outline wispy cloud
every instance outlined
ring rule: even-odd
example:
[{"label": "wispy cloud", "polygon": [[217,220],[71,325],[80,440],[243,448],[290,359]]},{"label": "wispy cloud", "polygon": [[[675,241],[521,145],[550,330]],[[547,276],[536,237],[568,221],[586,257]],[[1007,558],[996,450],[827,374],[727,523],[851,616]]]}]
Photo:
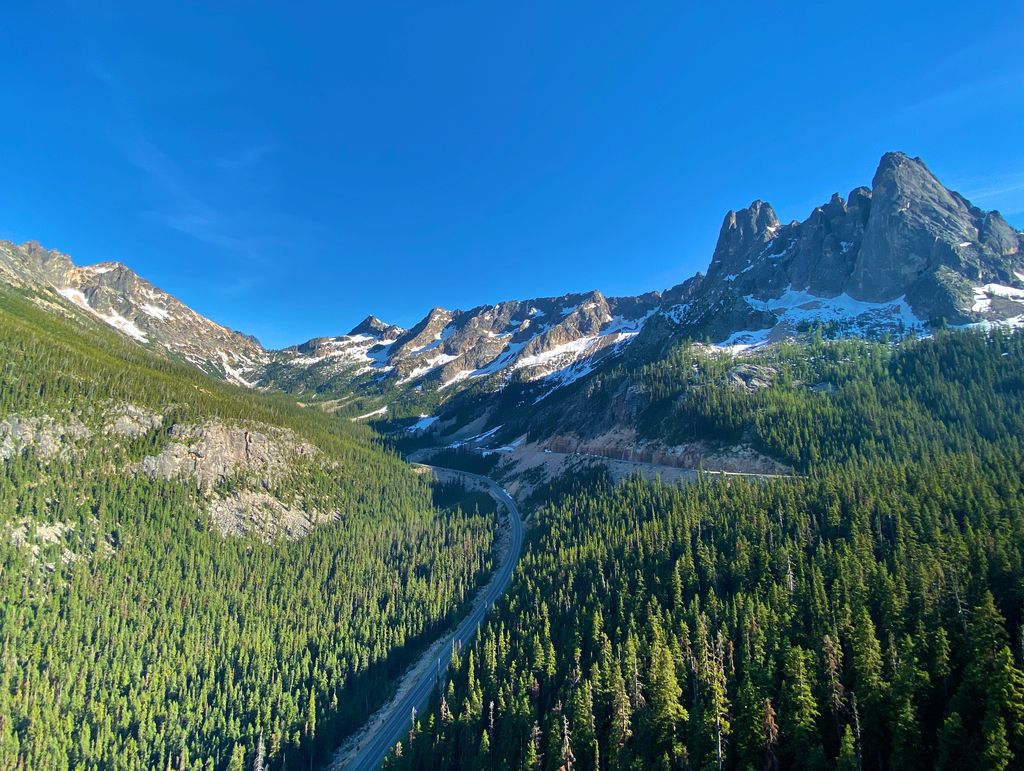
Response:
[{"label": "wispy cloud", "polygon": [[973,113],[982,105],[991,104],[990,100],[983,100],[982,97],[992,94],[1005,94],[1007,100],[1013,99],[1012,95],[1024,85],[1024,67],[1011,72],[1005,72],[996,76],[978,78],[938,92],[909,104],[897,111],[895,118],[908,118],[929,115],[963,115],[965,111]]},{"label": "wispy cloud", "polygon": [[149,200],[139,214],[146,221],[180,232],[197,240],[234,254],[257,266],[267,264],[273,251],[284,243],[293,242],[316,228],[264,205],[260,194],[272,191],[273,175],[268,165],[278,144],[265,136],[233,136],[223,141],[230,148],[218,154],[177,158],[151,138],[154,134],[135,108],[132,89],[105,60],[95,42],[86,40],[86,66],[109,94],[112,118],[107,127],[113,142],[120,146],[126,160],[143,173]]},{"label": "wispy cloud", "polygon": [[994,198],[1012,193],[1024,191],[1024,173],[1009,175],[999,175],[988,180],[989,187],[967,188],[964,195],[973,201]]},{"label": "wispy cloud", "polygon": [[277,143],[267,142],[250,147],[238,149],[215,160],[216,165],[222,168],[230,170],[244,170],[257,164],[271,153],[278,149]]},{"label": "wispy cloud", "polygon": [[1024,213],[1024,171],[980,176],[976,176],[953,180],[953,187],[963,194],[970,201],[983,208],[990,209],[998,209],[1003,215],[1015,215]]},{"label": "wispy cloud", "polygon": [[261,240],[258,236],[238,234],[253,226],[249,217],[224,210],[209,204],[196,194],[179,167],[158,148],[147,140],[141,139],[132,143],[127,152],[128,159],[138,168],[146,173],[151,181],[160,192],[165,206],[144,212],[146,219],[191,236],[201,242],[229,250],[246,252],[253,257],[260,252]]}]

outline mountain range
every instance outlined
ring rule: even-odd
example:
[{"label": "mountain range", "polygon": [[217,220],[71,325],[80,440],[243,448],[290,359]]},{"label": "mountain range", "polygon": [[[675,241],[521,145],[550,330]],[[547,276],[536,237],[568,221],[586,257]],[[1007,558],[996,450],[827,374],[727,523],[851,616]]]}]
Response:
[{"label": "mountain range", "polygon": [[36,243],[0,243],[0,502],[0,769],[155,768],[280,771],[298,767],[415,771],[789,769],[1021,768],[1024,710],[1024,506],[1024,336],[1001,331],[1024,326],[1024,235],[942,186],[920,160],[886,154],[872,183],[784,225],[763,201],[727,214],[708,271],[664,292],[609,298],[597,291],[456,310],[435,308],[409,330],[368,317],[349,332],[276,351],[205,318],[117,262],[81,267]]},{"label": "mountain range", "polygon": [[441,400],[480,383],[495,391],[513,380],[531,382],[549,391],[587,376],[605,360],[625,355],[646,358],[662,354],[679,340],[690,339],[721,346],[756,346],[797,336],[821,325],[849,335],[901,335],[945,325],[1024,325],[1024,235],[1012,228],[997,211],[985,212],[942,185],[921,160],[896,152],[883,155],[870,187],[861,187],[815,208],[804,222],[780,223],[770,204],[759,201],[726,215],[708,270],[669,290],[632,297],[605,297],[600,291],[502,303],[452,311],[436,306],[410,330],[387,324],[371,315],[344,336],[321,337],[278,351],[265,351],[256,339],[206,319],[118,262],[76,267],[69,257],[31,242],[19,245],[0,241],[0,278],[66,313],[79,313],[105,322],[138,343],[242,386],[282,390],[343,407],[348,403],[358,411],[359,397],[436,392]]}]

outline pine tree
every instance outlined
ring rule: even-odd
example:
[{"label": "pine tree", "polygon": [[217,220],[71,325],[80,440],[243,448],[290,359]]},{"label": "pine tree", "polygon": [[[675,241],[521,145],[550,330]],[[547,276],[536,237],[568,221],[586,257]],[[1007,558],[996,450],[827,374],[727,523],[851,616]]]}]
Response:
[{"label": "pine tree", "polygon": [[891,706],[892,722],[891,731],[893,739],[892,762],[894,766],[910,771],[921,766],[923,759],[920,722],[918,717],[917,694],[919,690],[925,690],[928,685],[928,674],[919,668],[912,639],[907,635],[902,642],[896,670],[896,674],[891,690]]},{"label": "pine tree", "polygon": [[227,767],[227,771],[245,771],[245,755],[244,750],[241,744],[235,744]]},{"label": "pine tree", "polygon": [[784,689],[784,704],[782,734],[787,754],[794,759],[795,767],[809,769],[823,768],[825,764],[824,754],[817,731],[816,723],[819,713],[812,691],[811,672],[806,664],[814,655],[796,646],[792,646],[787,653]]},{"label": "pine tree", "polygon": [[653,736],[657,750],[675,754],[678,726],[687,719],[687,714],[679,702],[682,691],[676,678],[675,665],[670,652],[663,643],[656,642],[651,653],[652,661],[649,690],[650,698],[650,719],[653,729]]},{"label": "pine tree", "polygon": [[860,765],[855,746],[855,742],[853,730],[847,724],[842,738],[839,755],[837,763],[837,771],[859,771]]},{"label": "pine tree", "polygon": [[858,741],[862,754],[881,759],[883,753],[885,716],[885,701],[888,688],[882,676],[882,661],[880,645],[875,634],[875,627],[866,610],[862,608],[855,621],[852,642],[852,655],[857,687],[856,691],[859,699],[866,708],[865,736]]},{"label": "pine tree", "polygon": [[824,635],[822,649],[827,679],[827,688],[829,705],[832,710],[837,740],[841,740],[840,729],[840,719],[844,704],[845,691],[841,679],[842,651],[839,645],[834,641],[830,635]]},{"label": "pine tree", "polygon": [[770,699],[766,698],[763,704],[760,719],[762,730],[763,742],[761,750],[764,771],[777,771],[779,764],[776,752],[778,747],[779,731],[776,721],[776,714]]},{"label": "pine tree", "polygon": [[625,768],[628,764],[628,754],[625,748],[632,735],[631,724],[631,705],[624,680],[617,666],[612,666],[612,673],[613,680],[612,689],[612,710],[610,740],[611,752],[611,761],[610,768]]},{"label": "pine tree", "polygon": [[966,632],[971,654],[959,689],[952,699],[940,736],[940,767],[947,768],[959,767],[999,771],[1007,767],[1013,758],[1010,740],[1024,731],[1024,675],[1015,665],[1008,645],[1003,618],[995,607],[992,593],[986,590],[981,602],[972,613]]}]

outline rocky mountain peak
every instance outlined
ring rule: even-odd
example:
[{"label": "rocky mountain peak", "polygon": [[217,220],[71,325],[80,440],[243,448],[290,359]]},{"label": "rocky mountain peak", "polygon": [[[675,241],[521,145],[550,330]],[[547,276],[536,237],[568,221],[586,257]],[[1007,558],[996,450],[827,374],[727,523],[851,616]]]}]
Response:
[{"label": "rocky mountain peak", "polygon": [[896,152],[883,155],[873,181],[871,212],[860,251],[848,285],[850,296],[869,302],[885,302],[906,294],[916,281],[943,264],[962,269],[971,281],[980,279],[978,260],[972,245],[978,242],[978,222],[984,214],[961,196],[946,189],[920,159]]},{"label": "rocky mountain peak", "polygon": [[389,326],[371,314],[369,315],[349,332],[348,336],[364,335],[378,337],[382,335]]},{"label": "rocky mountain peak", "polygon": [[846,201],[838,194],[812,211],[806,220],[780,226],[771,207],[757,200],[747,209],[727,213],[707,276],[700,276],[667,292],[663,314],[698,338],[706,336],[717,342],[742,336],[745,340],[766,339],[759,331],[780,327],[776,338],[792,333],[802,324],[835,319],[852,326],[901,329],[943,319],[952,324],[995,323],[1024,316],[1024,262],[1020,256],[1021,236],[996,211],[987,213],[943,185],[921,160],[895,151],[882,156],[871,187],[854,188]]},{"label": "rocky mountain peak", "polygon": [[984,218],[979,233],[980,241],[1000,256],[1010,256],[1020,254],[1021,242],[1020,234],[1009,225],[998,211],[991,211]]},{"label": "rocky mountain peak", "polygon": [[56,294],[73,308],[110,326],[139,343],[169,356],[187,361],[203,371],[241,384],[252,385],[245,376],[265,361],[264,350],[255,338],[232,331],[196,313],[176,298],[154,286],[120,262],[102,262],[94,265],[78,266],[67,256],[55,250],[46,249],[33,241],[20,245],[0,241],[0,280],[42,294]]},{"label": "rocky mountain peak", "polygon": [[771,205],[756,199],[749,207],[736,211],[730,210],[725,217],[709,269],[709,276],[722,272],[726,274],[733,273],[735,268],[742,269],[747,266],[738,264],[751,250],[755,245],[763,245],[771,241],[779,227],[779,221]]}]

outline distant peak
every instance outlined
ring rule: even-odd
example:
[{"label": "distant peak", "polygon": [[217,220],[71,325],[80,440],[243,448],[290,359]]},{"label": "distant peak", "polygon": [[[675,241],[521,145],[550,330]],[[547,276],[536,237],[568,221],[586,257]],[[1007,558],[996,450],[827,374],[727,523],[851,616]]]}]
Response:
[{"label": "distant peak", "polygon": [[384,332],[389,326],[371,314],[367,317],[349,332],[349,336],[363,335],[378,336]]}]

